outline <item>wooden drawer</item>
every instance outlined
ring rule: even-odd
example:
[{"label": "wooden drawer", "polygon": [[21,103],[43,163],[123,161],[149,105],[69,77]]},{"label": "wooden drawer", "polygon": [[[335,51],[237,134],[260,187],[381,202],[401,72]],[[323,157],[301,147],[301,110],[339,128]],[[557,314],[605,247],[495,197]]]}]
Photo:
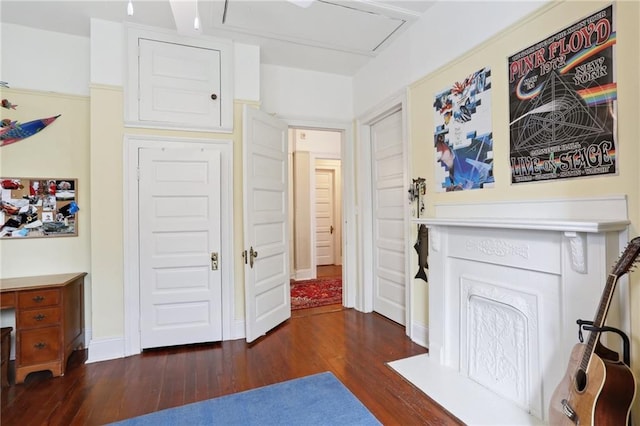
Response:
[{"label": "wooden drawer", "polygon": [[30,365],[44,363],[59,360],[61,355],[60,338],[60,327],[54,326],[52,327],[46,327],[23,331],[18,331],[18,342],[20,354],[20,366]]},{"label": "wooden drawer", "polygon": [[17,323],[19,328],[28,328],[52,325],[60,323],[61,319],[61,307],[52,307],[50,308],[45,308],[25,310],[19,311]]},{"label": "wooden drawer", "polygon": [[0,308],[15,308],[16,306],[16,293],[14,292],[6,292],[4,293],[0,293]]},{"label": "wooden drawer", "polygon": [[60,304],[60,292],[57,288],[52,290],[37,290],[21,292],[18,297],[19,307],[22,309],[26,309],[35,307],[50,306],[54,306]]}]

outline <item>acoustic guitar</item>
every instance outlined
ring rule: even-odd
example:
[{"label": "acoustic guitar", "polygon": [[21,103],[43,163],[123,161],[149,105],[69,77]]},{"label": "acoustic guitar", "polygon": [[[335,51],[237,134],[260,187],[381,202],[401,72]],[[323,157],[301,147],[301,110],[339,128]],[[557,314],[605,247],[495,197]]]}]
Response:
[{"label": "acoustic guitar", "polygon": [[600,426],[604,425],[619,426],[628,425],[631,407],[636,391],[635,379],[629,367],[623,363],[617,353],[600,344],[600,339],[617,281],[623,275],[633,266],[640,252],[640,237],[636,237],[627,246],[608,277],[595,317],[586,343],[577,343],[572,350],[568,367],[564,377],[555,390],[550,401],[549,425],[589,425]]}]

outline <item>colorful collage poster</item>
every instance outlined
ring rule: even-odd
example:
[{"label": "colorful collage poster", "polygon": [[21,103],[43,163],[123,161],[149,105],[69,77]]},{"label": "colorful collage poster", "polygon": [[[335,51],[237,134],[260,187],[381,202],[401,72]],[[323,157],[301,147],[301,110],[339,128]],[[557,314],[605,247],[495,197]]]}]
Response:
[{"label": "colorful collage poster", "polygon": [[510,160],[512,183],[531,182],[617,173],[615,133],[617,88],[614,71],[616,35],[613,17],[613,6],[608,6],[542,41],[533,45],[509,58],[510,142]]},{"label": "colorful collage poster", "polygon": [[435,121],[434,144],[436,156],[436,191],[443,192],[485,188],[493,185],[493,138],[491,124],[491,68],[485,68],[471,74],[463,80],[457,82],[436,94],[434,105]]}]

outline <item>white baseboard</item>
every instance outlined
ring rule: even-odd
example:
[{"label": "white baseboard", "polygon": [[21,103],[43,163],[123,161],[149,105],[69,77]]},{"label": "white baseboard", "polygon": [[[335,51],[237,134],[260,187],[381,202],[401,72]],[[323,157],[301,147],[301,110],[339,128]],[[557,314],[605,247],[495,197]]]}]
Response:
[{"label": "white baseboard", "polygon": [[[115,338],[92,339],[89,344],[88,349],[88,358],[86,363],[90,363],[116,359],[125,357],[125,346],[123,337],[113,337]],[[225,341],[230,340],[245,339],[245,324],[244,320],[235,320],[232,325],[231,336],[225,336]]]},{"label": "white baseboard", "polygon": [[124,337],[116,337],[114,338],[92,339],[89,344],[88,349],[88,358],[86,363],[90,363],[115,359],[122,358],[125,356],[124,345]]},{"label": "white baseboard", "polygon": [[243,320],[234,320],[232,324],[231,336],[227,337],[225,335],[225,341],[230,340],[234,340],[243,339],[246,337],[245,326],[245,321]]},{"label": "white baseboard", "polygon": [[412,322],[411,327],[411,338],[413,342],[428,349],[429,337],[429,329],[427,325],[417,322]]},{"label": "white baseboard", "polygon": [[307,280],[316,278],[315,270],[311,269],[299,269],[301,270],[296,270],[295,276],[295,280]]}]

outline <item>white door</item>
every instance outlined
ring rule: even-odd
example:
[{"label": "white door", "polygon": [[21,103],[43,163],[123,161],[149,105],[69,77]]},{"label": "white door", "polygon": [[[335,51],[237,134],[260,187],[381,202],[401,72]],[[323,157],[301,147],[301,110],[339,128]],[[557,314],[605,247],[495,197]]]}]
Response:
[{"label": "white door", "polygon": [[140,68],[139,91],[139,120],[144,121],[169,122],[200,127],[220,126],[222,121],[220,91],[221,86],[220,61],[220,51],[216,50],[140,38],[139,43],[139,64]]},{"label": "white door", "polygon": [[407,199],[403,179],[402,111],[399,111],[388,116],[371,126],[372,162],[373,240],[374,244],[373,262],[374,268],[373,281],[373,310],[401,324],[405,325],[405,271],[404,208]]},{"label": "white door", "polygon": [[244,193],[245,280],[246,341],[250,342],[261,336],[291,316],[290,302],[288,216],[288,163],[287,128],[286,124],[267,114],[256,109],[245,106],[243,119]]},{"label": "white door", "polygon": [[154,149],[139,149],[139,160],[140,328],[141,348],[148,348],[222,340],[221,285],[221,273],[212,259],[215,253],[220,253],[220,151],[198,147],[179,149],[158,148]]},{"label": "white door", "polygon": [[321,169],[316,169],[315,175],[316,183],[316,200],[315,204],[316,208],[316,263],[318,266],[335,264],[335,252],[334,233],[335,229],[334,216],[334,186],[335,182],[333,170]]}]

